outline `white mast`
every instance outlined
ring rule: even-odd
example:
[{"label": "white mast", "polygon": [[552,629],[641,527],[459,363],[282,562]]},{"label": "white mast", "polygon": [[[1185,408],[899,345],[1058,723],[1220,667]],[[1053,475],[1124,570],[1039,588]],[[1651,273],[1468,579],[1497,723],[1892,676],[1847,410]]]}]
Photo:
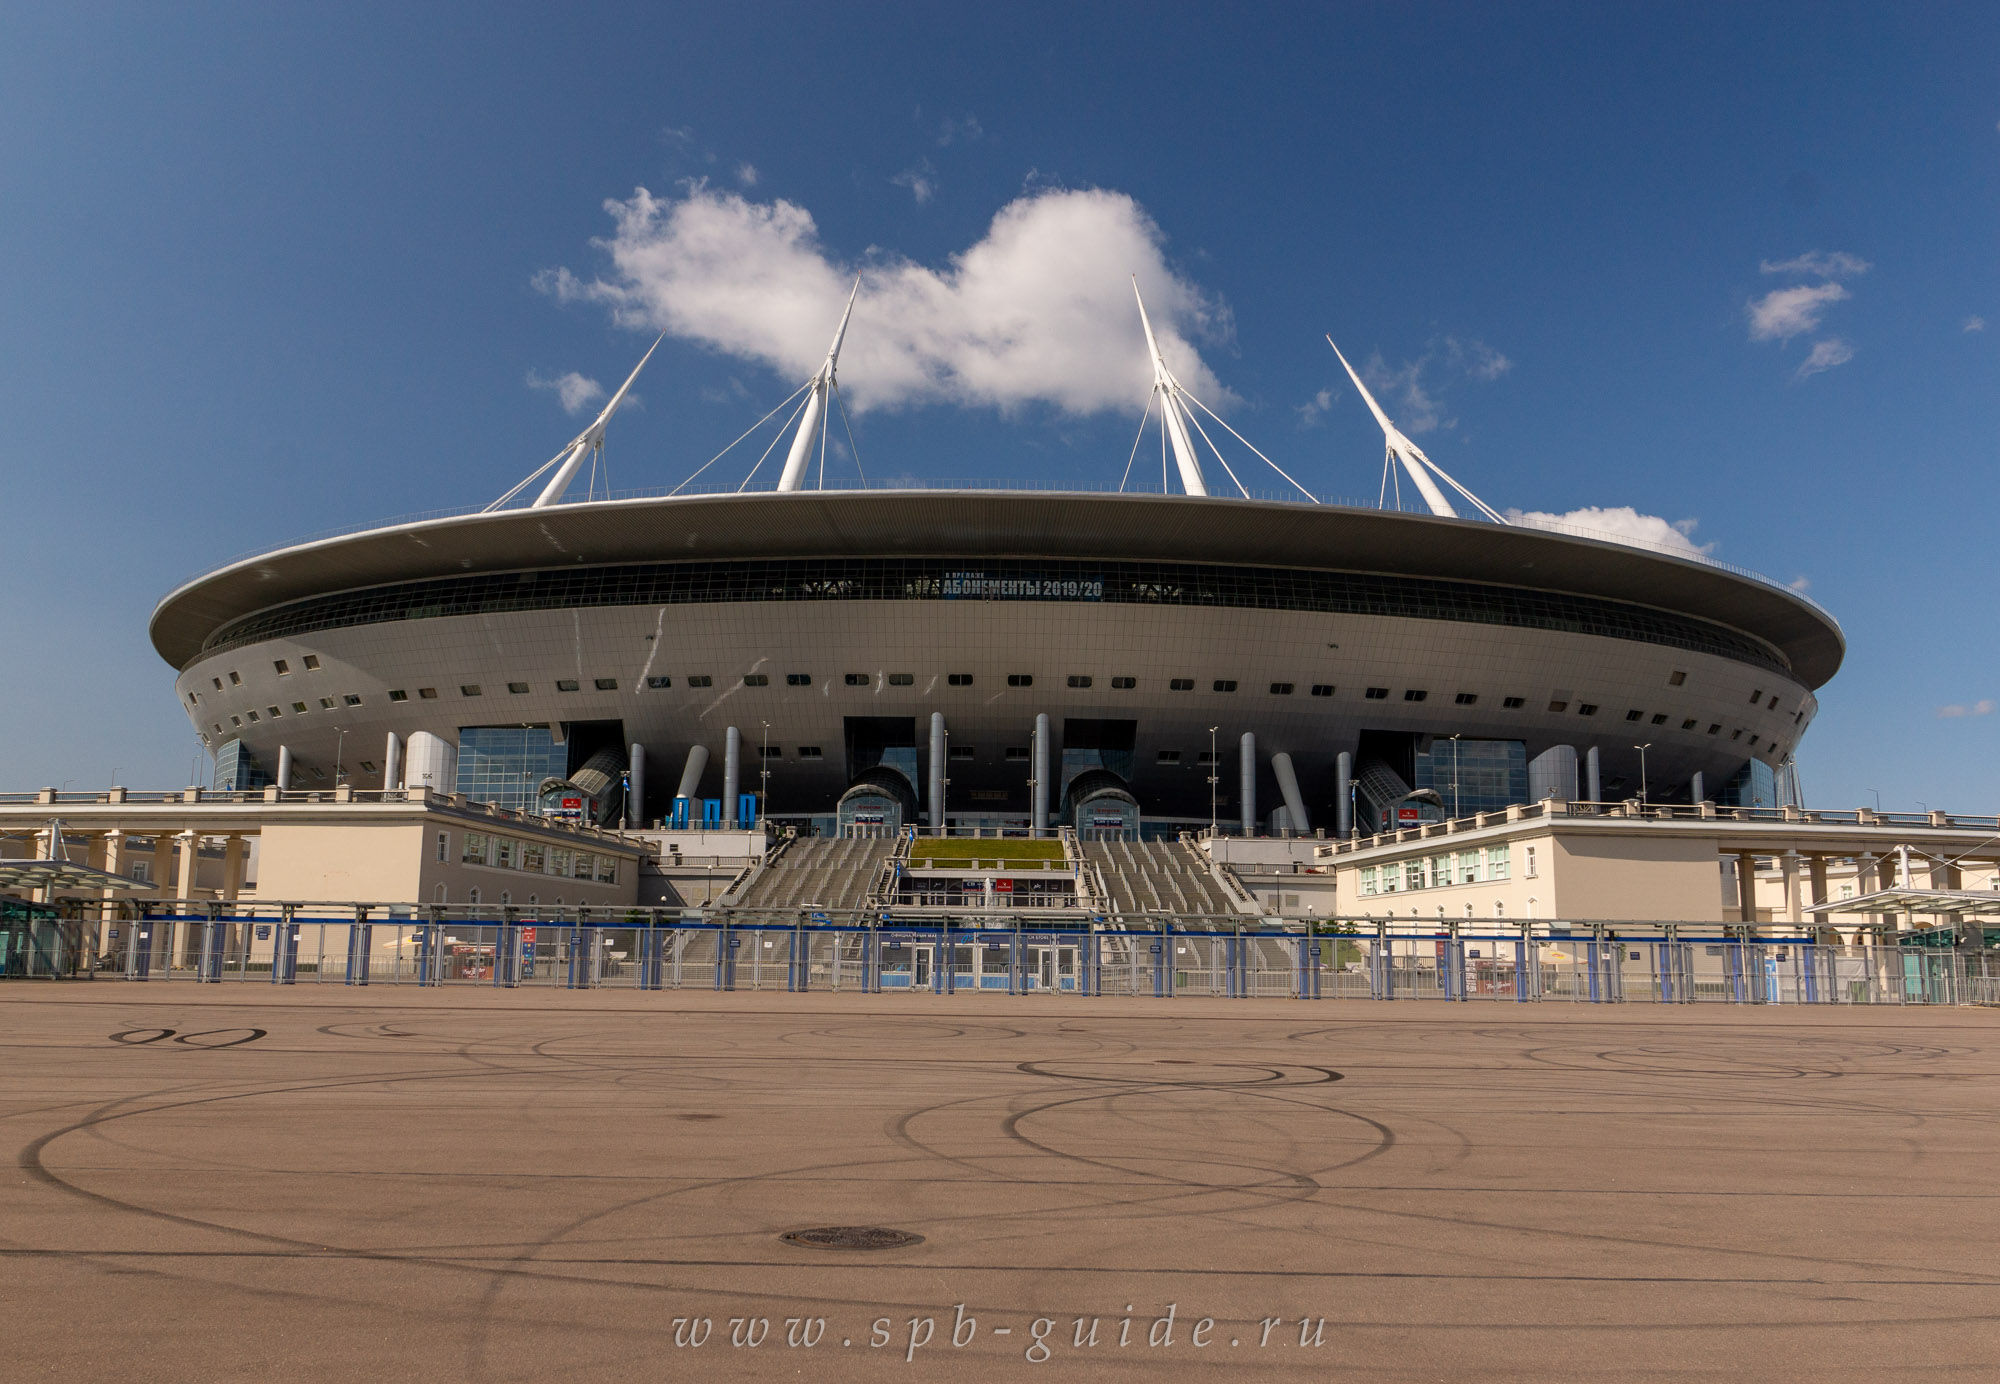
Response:
[{"label": "white mast", "polygon": [[858,275],[824,363],[809,385],[810,393],[777,487],[779,491],[796,491],[800,487],[824,418],[827,398],[835,383],[837,360],[861,280]]},{"label": "white mast", "polygon": [[1327,339],[1359,393],[1384,433],[1387,459],[1400,463],[1420,492],[1432,514],[1442,517],[1460,517],[1432,476],[1442,479],[1476,508],[1482,516],[1493,522],[1506,523],[1505,519],[1431,461],[1425,453],[1397,429],[1359,378],[1357,373],[1328,335]]},{"label": "white mast", "polygon": [[1154,392],[1161,396],[1164,426],[1171,441],[1184,492],[1189,495],[1204,496],[1208,494],[1197,456],[1189,434],[1186,409],[1181,400],[1182,388],[1165,364],[1152,329],[1134,276],[1134,289],[1154,370]]},{"label": "white mast", "polygon": [[547,507],[559,502],[589,453],[602,446],[607,425],[664,336],[663,332],[645,354],[624,383],[610,399],[591,424],[570,443],[562,455],[562,461],[555,474],[530,507]]}]

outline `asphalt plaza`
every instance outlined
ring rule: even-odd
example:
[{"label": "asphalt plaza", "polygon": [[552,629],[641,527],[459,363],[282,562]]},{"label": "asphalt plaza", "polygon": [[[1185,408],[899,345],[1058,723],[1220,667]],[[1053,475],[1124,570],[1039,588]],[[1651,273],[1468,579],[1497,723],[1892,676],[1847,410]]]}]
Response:
[{"label": "asphalt plaza", "polygon": [[0,988],[7,1072],[0,1109],[18,1165],[0,1207],[9,1378],[543,1380],[986,1378],[1742,1379],[1989,1379],[2000,1375],[1999,1067],[1992,1010],[1525,1005],[843,994],[561,992],[132,985],[107,981]]}]

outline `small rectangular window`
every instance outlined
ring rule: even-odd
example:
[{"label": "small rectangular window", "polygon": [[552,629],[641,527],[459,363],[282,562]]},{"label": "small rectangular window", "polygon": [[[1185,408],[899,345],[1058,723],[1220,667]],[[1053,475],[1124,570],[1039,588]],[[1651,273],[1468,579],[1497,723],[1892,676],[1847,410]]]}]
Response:
[{"label": "small rectangular window", "polygon": [[743,685],[747,687],[763,687],[768,685],[770,677],[766,674],[752,673],[744,676]]},{"label": "small rectangular window", "polygon": [[303,662],[303,666],[308,670],[317,670],[321,667],[319,658],[315,655],[304,655]]},{"label": "small rectangular window", "polygon": [[231,686],[241,686],[241,678],[239,672],[232,671],[227,674]]},{"label": "small rectangular window", "polygon": [[1643,711],[1637,709],[1627,710],[1626,719],[1629,722],[1636,722],[1641,720],[1644,715]]},{"label": "small rectangular window", "polygon": [[218,677],[212,679],[214,690],[220,691],[224,689],[221,679]]},{"label": "small rectangular window", "polygon": [[331,697],[322,697],[318,699],[321,709],[334,709],[336,704]]},{"label": "small rectangular window", "polygon": [[1517,696],[1503,697],[1503,709],[1521,709],[1525,704],[1525,698]]},{"label": "small rectangular window", "polygon": [[1219,761],[1220,757],[1219,751],[1200,751],[1197,758],[1197,765],[1203,767],[1211,767]]},{"label": "small rectangular window", "polygon": [[864,687],[870,685],[872,678],[866,673],[847,673],[844,677],[845,685],[852,687],[860,686]]},{"label": "small rectangular window", "polygon": [[290,672],[288,661],[283,659],[274,660],[274,669],[278,676],[287,676]]},{"label": "small rectangular window", "polygon": [[1427,690],[1407,689],[1404,694],[1405,702],[1424,702],[1427,697]]},{"label": "small rectangular window", "polygon": [[1292,695],[1294,691],[1294,684],[1287,682],[1275,682],[1270,684],[1269,690],[1271,695]]},{"label": "small rectangular window", "polygon": [[691,688],[708,688],[712,686],[712,675],[688,675],[686,684]]},{"label": "small rectangular window", "polygon": [[1669,683],[1670,686],[1680,686],[1685,684],[1687,674],[1683,671],[1675,671],[1670,674]]},{"label": "small rectangular window", "polygon": [[1698,724],[1697,718],[1687,718],[1682,721],[1680,728],[1683,731],[1690,731],[1696,729]]},{"label": "small rectangular window", "polygon": [[466,832],[460,858],[461,863],[483,865],[487,863],[489,844],[489,839],[486,834],[477,832]]},{"label": "small rectangular window", "polygon": [[1657,726],[1662,725],[1669,719],[1666,713],[1660,713],[1652,716],[1650,724]]},{"label": "small rectangular window", "polygon": [[1597,704],[1584,703],[1580,703],[1578,710],[1579,715],[1586,716],[1594,716],[1599,709]]},{"label": "small rectangular window", "polygon": [[249,721],[256,722],[260,720],[259,713],[254,710],[250,710],[245,713]]},{"label": "small rectangular window", "polygon": [[1478,694],[1461,692],[1455,695],[1455,704],[1465,706],[1475,705],[1478,700]]},{"label": "small rectangular window", "polygon": [[1114,676],[1111,681],[1112,688],[1119,690],[1130,690],[1136,687],[1136,678],[1127,676]]},{"label": "small rectangular window", "polygon": [[1777,709],[1779,700],[1778,696],[1774,694],[1769,700],[1766,708],[1773,710]]},{"label": "small rectangular window", "polygon": [[292,711],[297,714],[305,714],[309,711],[306,703],[301,701],[297,701],[292,704]]},{"label": "small rectangular window", "polygon": [[1028,747],[1007,747],[1004,753],[1005,760],[1009,762],[1026,762],[1030,757],[1030,751]]},{"label": "small rectangular window", "polygon": [[199,704],[198,695],[190,691],[187,695],[188,702],[192,706]]},{"label": "small rectangular window", "polygon": [[1553,713],[1562,713],[1568,710],[1568,702],[1561,700],[1551,700],[1548,704],[1548,710]]},{"label": "small rectangular window", "polygon": [[429,688],[419,688],[418,695],[421,700],[433,700],[437,699],[439,694],[436,688],[433,687]]},{"label": "small rectangular window", "polygon": [[1174,749],[1160,749],[1157,754],[1157,764],[1178,764],[1181,759],[1181,751]]},{"label": "small rectangular window", "polygon": [[270,718],[275,719],[281,717],[282,713],[280,708],[276,705],[267,706],[267,714]]},{"label": "small rectangular window", "polygon": [[1213,691],[1217,693],[1232,693],[1236,691],[1238,685],[1235,680],[1217,679],[1212,684]]},{"label": "small rectangular window", "polygon": [[760,749],[760,756],[764,758],[782,758],[782,746],[762,745]]},{"label": "small rectangular window", "polygon": [[787,686],[811,686],[813,680],[810,674],[802,673],[788,673],[786,677]]},{"label": "small rectangular window", "polygon": [[[1743,729],[1739,728],[1732,732],[1732,741],[1740,741],[1744,733]],[[254,720],[255,713],[251,713]]]},{"label": "small rectangular window", "polygon": [[1033,685],[1033,676],[1028,674],[1009,674],[1007,680],[1008,686],[1018,688],[1029,687]]},{"label": "small rectangular window", "polygon": [[1193,680],[1189,678],[1172,678],[1170,682],[1170,690],[1179,691],[1192,691],[1194,684]]},{"label": "small rectangular window", "polygon": [[481,684],[464,684],[460,689],[462,697],[477,697],[483,695]]},{"label": "small rectangular window", "polygon": [[1092,677],[1087,675],[1069,675],[1067,679],[1067,687],[1074,689],[1089,689],[1093,683]]},{"label": "small rectangular window", "polygon": [[575,692],[580,690],[580,684],[578,680],[570,679],[559,679],[556,683],[557,691],[562,692]]},{"label": "small rectangular window", "polygon": [[1711,735],[1717,735],[1722,727],[1719,723],[1711,723],[1707,729],[1706,734]]},{"label": "small rectangular window", "polygon": [[520,695],[529,693],[530,689],[530,685],[524,682],[508,682],[507,687],[510,694]]},{"label": "small rectangular window", "polygon": [[[947,676],[948,685],[955,687],[973,686],[973,675],[969,673],[952,673]],[[850,683],[858,676],[864,684],[867,680],[863,675],[849,675]]]},{"label": "small rectangular window", "polygon": [[1365,690],[1365,698],[1372,700],[1383,700],[1388,698],[1389,689],[1385,687],[1370,687]]},{"label": "small rectangular window", "polygon": [[818,746],[800,746],[797,751],[797,757],[803,760],[808,759],[817,760],[823,758],[822,748]]},{"label": "small rectangular window", "polygon": [[396,689],[388,692],[389,700],[393,703],[399,703],[408,701],[408,695],[406,690]]},{"label": "small rectangular window", "polygon": [[1762,690],[1758,689],[1753,691],[1750,695],[1749,702],[1755,704],[1761,701],[1764,695]]},{"label": "small rectangular window", "polygon": [[[648,676],[645,683],[649,689],[658,690],[670,688],[672,684],[671,676]],[[518,685],[520,690],[526,691],[525,685]]]},{"label": "small rectangular window", "polygon": [[360,762],[360,767],[363,772],[372,774],[377,770],[374,761],[364,760]]},{"label": "small rectangular window", "polygon": [[1751,748],[1755,748],[1759,742],[1759,737],[1756,735],[1752,735],[1748,743]]},{"label": "small rectangular window", "polygon": [[950,745],[948,755],[950,761],[961,762],[972,761],[975,757],[977,747],[969,745]]},{"label": "small rectangular window", "polygon": [[1310,695],[1323,698],[1332,697],[1336,690],[1335,685],[1325,684],[1314,684],[1310,690]]},{"label": "small rectangular window", "polygon": [[595,678],[594,683],[595,690],[606,691],[614,691],[618,689],[618,681],[614,678]]},{"label": "small rectangular window", "polygon": [[909,686],[914,684],[914,674],[906,672],[888,674],[887,679],[888,684],[894,686]]},{"label": "small rectangular window", "polygon": [[363,701],[362,697],[356,694],[344,694],[344,704],[351,707],[362,705]]},{"label": "small rectangular window", "polygon": [[437,832],[435,846],[435,857],[438,862],[446,862],[448,858],[449,832]]}]

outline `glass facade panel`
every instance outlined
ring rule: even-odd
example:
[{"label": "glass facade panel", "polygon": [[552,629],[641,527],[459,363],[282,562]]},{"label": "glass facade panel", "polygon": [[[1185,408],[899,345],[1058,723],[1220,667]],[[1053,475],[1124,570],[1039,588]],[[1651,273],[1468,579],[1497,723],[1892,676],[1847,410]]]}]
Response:
[{"label": "glass facade panel", "polygon": [[215,755],[214,788],[219,791],[250,791],[268,786],[272,781],[264,772],[251,751],[238,740],[230,740],[218,749]]},{"label": "glass facade panel", "polygon": [[1525,745],[1519,741],[1482,740],[1435,738],[1429,752],[1415,755],[1415,788],[1438,791],[1448,814],[1460,816],[1500,810],[1510,805],[1530,801]]},{"label": "glass facade panel", "polygon": [[528,812],[536,811],[536,788],[545,777],[564,777],[567,769],[567,745],[551,738],[549,726],[540,726],[462,727],[459,733],[456,792],[472,800]]}]

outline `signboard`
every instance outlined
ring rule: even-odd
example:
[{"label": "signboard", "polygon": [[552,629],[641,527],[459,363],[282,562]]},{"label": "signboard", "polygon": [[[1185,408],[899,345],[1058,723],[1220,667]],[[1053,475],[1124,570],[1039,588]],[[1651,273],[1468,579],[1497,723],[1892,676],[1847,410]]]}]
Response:
[{"label": "signboard", "polygon": [[526,926],[521,929],[521,940],[524,946],[532,946],[536,940],[536,928],[532,926]]},{"label": "signboard", "polygon": [[255,939],[259,941],[268,941],[271,936],[272,928],[270,924],[257,924],[255,928]]},{"label": "signboard", "polygon": [[1125,816],[1121,813],[1112,815],[1092,814],[1092,827],[1105,828],[1123,828],[1126,823]]},{"label": "signboard", "polygon": [[564,811],[572,810],[581,811],[584,801],[579,797],[563,797],[560,801],[560,806]]},{"label": "signboard", "polygon": [[856,825],[882,825],[885,821],[885,811],[880,809],[854,811],[852,820]]},{"label": "signboard", "polygon": [[1010,879],[994,879],[992,886],[995,893],[1012,893],[1014,888],[1014,882]]},{"label": "signboard", "polygon": [[1399,823],[1417,823],[1420,819],[1420,809],[1405,805],[1397,808],[1397,819]]}]

